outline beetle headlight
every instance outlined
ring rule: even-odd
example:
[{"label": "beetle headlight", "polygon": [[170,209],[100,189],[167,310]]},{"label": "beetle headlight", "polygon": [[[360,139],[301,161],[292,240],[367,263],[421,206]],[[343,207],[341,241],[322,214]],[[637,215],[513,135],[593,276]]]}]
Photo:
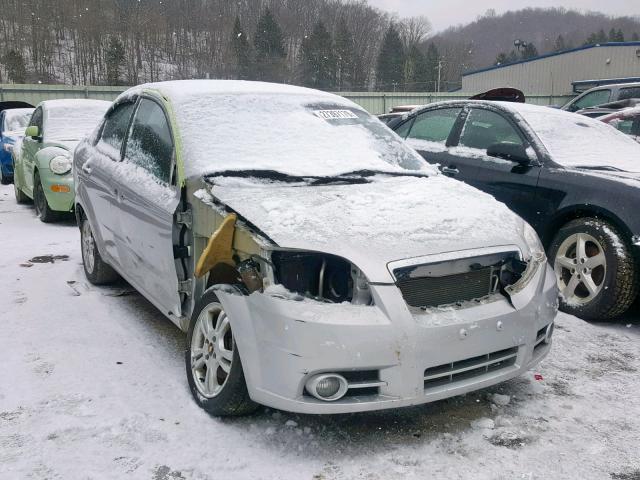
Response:
[{"label": "beetle headlight", "polygon": [[70,157],[61,155],[53,158],[50,162],[49,167],[50,165],[50,170],[54,173],[59,175],[63,175],[67,173],[71,170],[72,163]]}]

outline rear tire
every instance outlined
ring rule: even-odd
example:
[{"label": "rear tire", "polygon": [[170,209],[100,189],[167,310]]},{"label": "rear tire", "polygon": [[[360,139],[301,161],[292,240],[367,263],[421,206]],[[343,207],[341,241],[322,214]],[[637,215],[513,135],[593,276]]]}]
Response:
[{"label": "rear tire", "polygon": [[250,414],[257,409],[258,405],[250,399],[237,346],[231,330],[230,322],[213,290],[208,290],[195,305],[187,335],[187,349],[185,353],[186,372],[190,389],[197,404],[209,413],[216,416],[238,416]]},{"label": "rear tire", "polygon": [[39,175],[36,173],[34,177],[34,204],[36,213],[41,221],[44,223],[52,223],[59,220],[61,216],[59,213],[54,211],[49,207]]},{"label": "rear tire", "polygon": [[119,275],[113,268],[103,261],[97,248],[89,222],[86,218],[82,218],[80,227],[81,233],[81,245],[83,264],[86,277],[91,284],[98,285],[103,285],[110,284],[119,279]]},{"label": "rear tire", "polygon": [[603,220],[595,218],[574,219],[559,230],[550,247],[550,259],[553,264],[561,294],[560,307],[565,312],[589,320],[609,320],[626,312],[635,300],[638,290],[638,274],[634,255],[624,238],[615,227]]}]

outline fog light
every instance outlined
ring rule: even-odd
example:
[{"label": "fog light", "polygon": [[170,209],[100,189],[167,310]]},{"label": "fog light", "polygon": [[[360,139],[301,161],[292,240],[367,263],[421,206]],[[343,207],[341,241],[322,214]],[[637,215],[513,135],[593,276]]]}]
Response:
[{"label": "fog light", "polygon": [[343,376],[336,374],[322,374],[312,377],[306,384],[306,388],[309,393],[318,399],[325,401],[334,401],[343,397],[346,393],[348,389],[348,383]]}]

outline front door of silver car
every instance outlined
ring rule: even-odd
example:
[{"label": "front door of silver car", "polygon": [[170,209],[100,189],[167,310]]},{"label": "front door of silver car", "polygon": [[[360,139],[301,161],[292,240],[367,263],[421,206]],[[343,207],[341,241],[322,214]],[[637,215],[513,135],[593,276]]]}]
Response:
[{"label": "front door of silver car", "polygon": [[77,174],[81,181],[77,183],[79,189],[85,190],[81,193],[89,200],[86,204],[90,210],[89,217],[93,220],[92,231],[101,246],[101,253],[114,268],[122,271],[123,265],[116,244],[116,230],[118,225],[116,187],[124,143],[135,107],[135,102],[128,101],[115,106],[107,115],[104,123],[95,142],[95,148],[93,156],[89,159],[84,148],[79,148],[76,156],[79,160]]},{"label": "front door of silver car", "polygon": [[130,282],[147,296],[168,316],[181,316],[181,307],[178,280],[173,250],[174,215],[180,200],[179,189],[174,183],[174,148],[170,126],[162,106],[152,99],[141,97],[127,139],[121,170],[115,179],[116,241],[123,273]]}]

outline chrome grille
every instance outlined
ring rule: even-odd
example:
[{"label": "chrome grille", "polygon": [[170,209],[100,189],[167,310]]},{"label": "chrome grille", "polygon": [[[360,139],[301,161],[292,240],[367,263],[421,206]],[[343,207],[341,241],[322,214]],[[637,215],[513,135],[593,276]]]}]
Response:
[{"label": "chrome grille", "polygon": [[406,278],[398,280],[397,284],[407,304],[414,307],[423,307],[427,308],[458,303],[481,298],[494,293],[497,287],[497,278],[492,267],[488,267],[472,271],[445,276],[433,277]]},{"label": "chrome grille", "polygon": [[483,375],[510,367],[515,364],[518,351],[518,347],[515,347],[491,353],[433,367],[427,368],[424,373],[424,388],[427,389],[449,384]]}]

